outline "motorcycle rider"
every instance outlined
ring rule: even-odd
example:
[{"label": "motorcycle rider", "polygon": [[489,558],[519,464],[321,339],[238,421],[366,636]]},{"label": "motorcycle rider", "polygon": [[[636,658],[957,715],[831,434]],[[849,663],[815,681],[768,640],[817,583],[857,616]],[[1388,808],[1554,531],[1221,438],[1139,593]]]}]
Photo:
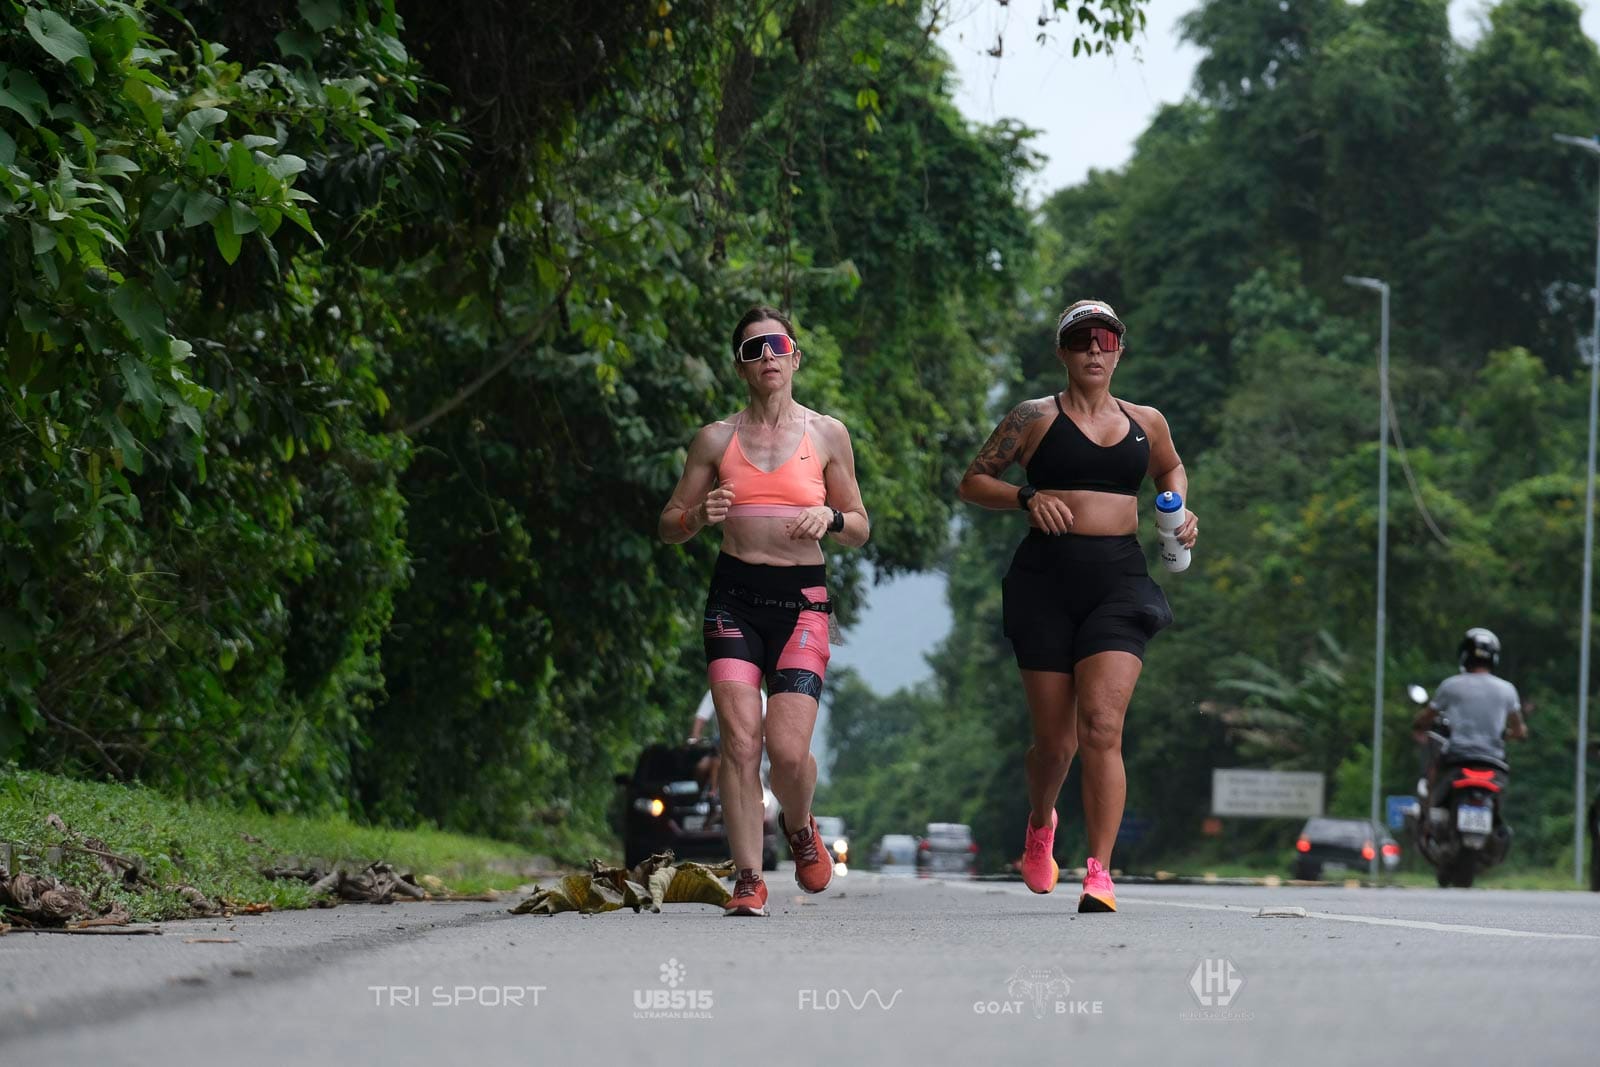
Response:
[{"label": "motorcycle rider", "polygon": [[1433,754],[1418,792],[1434,793],[1438,769],[1447,763],[1459,763],[1485,757],[1505,763],[1504,739],[1524,740],[1529,736],[1518,691],[1510,682],[1494,674],[1502,650],[1498,637],[1487,628],[1475,627],[1467,630],[1459,646],[1460,673],[1445,679],[1413,721],[1414,736],[1421,741],[1442,717],[1448,725],[1448,738]]}]

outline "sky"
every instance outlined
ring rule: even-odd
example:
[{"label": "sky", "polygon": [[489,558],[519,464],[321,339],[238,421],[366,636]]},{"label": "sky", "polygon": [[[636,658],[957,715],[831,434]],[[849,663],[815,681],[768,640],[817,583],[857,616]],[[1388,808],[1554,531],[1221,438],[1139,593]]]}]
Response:
[{"label": "sky", "polygon": [[[1120,45],[1113,57],[1072,57],[1069,28],[1064,21],[1048,27],[1053,39],[1038,44],[1038,17],[1052,7],[1049,0],[949,0],[947,20],[938,41],[955,63],[960,81],[956,104],[970,120],[986,123],[1009,117],[1041,132],[1033,144],[1050,159],[1028,185],[1033,200],[1082,180],[1090,168],[1115,169],[1130,159],[1134,141],[1162,105],[1182,100],[1188,89],[1201,52],[1177,39],[1177,22],[1198,5],[1192,0],[1153,0],[1146,6],[1147,28],[1132,46]],[[1482,14],[1490,6],[1480,0],[1458,0],[1449,6],[1453,36],[1466,44],[1479,37]],[[1600,37],[1600,4],[1586,5],[1582,25],[1590,38]],[[988,55],[999,43],[1000,57]]]},{"label": "sky", "polygon": [[[1131,45],[1121,45],[1113,56],[1072,57],[1070,30],[1065,22],[1050,24],[1048,41],[1037,42],[1039,15],[1050,8],[1049,0],[950,0],[947,19],[938,41],[955,63],[960,84],[955,101],[967,118],[984,124],[1011,117],[1040,132],[1032,144],[1049,159],[1028,184],[1032,200],[1083,180],[1090,168],[1115,169],[1130,159],[1134,141],[1162,105],[1183,99],[1201,53],[1177,40],[1177,20],[1195,6],[1190,0],[1154,0],[1147,6],[1147,31]],[[987,54],[998,45],[999,57]]]},{"label": "sky", "polygon": [[[1065,24],[1051,27],[1055,39],[1037,43],[1038,17],[1050,0],[949,0],[948,15],[938,41],[954,61],[959,81],[955,102],[968,119],[984,124],[1011,117],[1038,131],[1033,147],[1049,158],[1027,185],[1030,202],[1037,203],[1052,191],[1083,181],[1090,169],[1117,169],[1130,160],[1134,142],[1161,106],[1181,100],[1188,90],[1201,53],[1177,40],[1177,20],[1197,5],[1191,0],[1150,0],[1145,33],[1110,57],[1072,57]],[[830,666],[853,666],[874,690],[885,694],[929,677],[926,655],[948,632],[951,620],[941,573],[905,576],[872,588],[861,617],[834,649]],[[1457,1],[1450,6],[1451,29],[1458,42],[1469,43],[1479,36],[1486,3]],[[1582,26],[1591,40],[1600,36],[1600,5],[1586,6]],[[821,753],[827,712],[822,708],[813,749]],[[999,57],[987,54],[998,45]]]}]

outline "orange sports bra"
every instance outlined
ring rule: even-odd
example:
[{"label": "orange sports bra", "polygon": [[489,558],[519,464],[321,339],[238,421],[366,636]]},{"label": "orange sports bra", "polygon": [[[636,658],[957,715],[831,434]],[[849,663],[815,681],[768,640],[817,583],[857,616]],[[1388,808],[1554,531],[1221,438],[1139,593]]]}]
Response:
[{"label": "orange sports bra", "polygon": [[735,501],[728,509],[729,516],[772,517],[790,517],[807,508],[823,505],[827,498],[821,461],[812,445],[808,431],[804,431],[795,452],[776,469],[765,472],[749,460],[739,443],[738,432],[743,416],[741,412],[730,441],[718,465],[718,485],[732,489]]}]

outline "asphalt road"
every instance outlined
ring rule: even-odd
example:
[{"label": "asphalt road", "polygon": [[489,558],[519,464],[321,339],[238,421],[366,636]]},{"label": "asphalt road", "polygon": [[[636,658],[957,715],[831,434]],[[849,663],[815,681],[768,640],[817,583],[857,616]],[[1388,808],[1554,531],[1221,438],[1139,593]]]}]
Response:
[{"label": "asphalt road", "polygon": [[[561,1063],[621,1053],[632,1063],[952,1063],[1168,1063],[1504,1063],[1595,1064],[1600,1053],[1600,894],[1319,888],[1125,886],[1118,915],[1077,915],[1075,885],[1038,898],[1017,884],[926,881],[851,873],[823,895],[804,898],[780,872],[769,919],[733,920],[705,906],[670,906],[662,915],[510,916],[504,904],[405,904],[166,924],[159,938],[14,934],[0,938],[0,1064],[172,1064]],[[1306,917],[1257,918],[1262,906],[1305,908]]]}]

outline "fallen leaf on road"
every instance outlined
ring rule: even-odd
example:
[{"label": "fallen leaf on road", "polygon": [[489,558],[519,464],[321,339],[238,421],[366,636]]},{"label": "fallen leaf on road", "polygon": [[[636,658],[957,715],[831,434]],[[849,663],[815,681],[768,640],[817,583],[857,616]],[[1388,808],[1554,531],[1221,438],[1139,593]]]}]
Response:
[{"label": "fallen leaf on road", "polygon": [[532,894],[511,910],[513,914],[555,914],[569,910],[591,915],[630,907],[637,913],[645,908],[658,913],[663,903],[703,903],[721,906],[732,896],[720,880],[735,873],[731,862],[714,865],[687,862],[675,863],[669,851],[653,855],[633,869],[605,866],[598,860],[591,860],[589,873],[567,875],[553,888],[536,888]]},{"label": "fallen leaf on road", "polygon": [[298,868],[268,867],[259,872],[268,879],[292,879],[308,883],[314,893],[325,893],[344,901],[383,904],[393,903],[397,897],[415,900],[425,899],[428,893],[409,872],[400,872],[386,862],[376,861],[354,874],[341,869],[325,872],[318,867]]},{"label": "fallen leaf on road", "polygon": [[8,879],[0,875],[0,905],[4,905],[10,914],[31,924],[57,925],[78,917],[92,917],[96,910],[82,891],[53,877],[35,875],[24,872]]},{"label": "fallen leaf on road", "polygon": [[723,884],[720,879],[734,875],[734,868],[731,862],[713,866],[694,863],[685,863],[674,868],[674,874],[663,898],[665,903],[701,903],[721,906],[731,899],[732,894]]},{"label": "fallen leaf on road", "polygon": [[187,902],[197,917],[215,917],[223,914],[223,908],[218,904],[212,901],[196,888],[188,885],[178,885],[166,887],[175,892]]}]

